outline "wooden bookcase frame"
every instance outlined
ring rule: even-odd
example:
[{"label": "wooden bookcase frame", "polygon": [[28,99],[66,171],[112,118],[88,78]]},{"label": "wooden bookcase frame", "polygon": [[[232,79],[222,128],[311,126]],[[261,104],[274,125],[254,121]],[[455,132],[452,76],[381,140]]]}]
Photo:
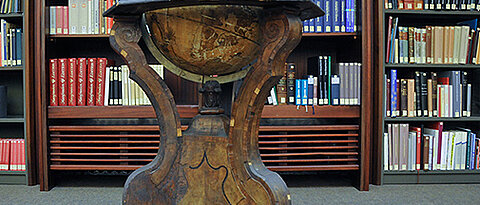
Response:
[{"label": "wooden bookcase frame", "polygon": [[[441,170],[419,171],[384,171],[383,166],[383,140],[384,126],[388,123],[397,123],[402,122],[406,123],[417,122],[436,122],[440,121],[447,122],[480,122],[480,117],[476,116],[459,118],[419,117],[398,117],[394,118],[386,117],[384,112],[385,100],[384,74],[387,69],[407,70],[414,71],[418,69],[426,70],[438,68],[443,69],[454,69],[469,70],[480,69],[480,65],[432,64],[389,64],[385,63],[385,42],[387,32],[385,26],[388,16],[399,17],[399,19],[405,16],[415,16],[419,19],[426,18],[430,20],[434,18],[451,18],[456,17],[462,19],[480,17],[480,12],[476,11],[447,11],[425,10],[398,10],[384,9],[384,1],[377,0],[374,5],[375,9],[374,22],[375,27],[374,36],[375,45],[374,76],[374,90],[375,94],[374,99],[374,137],[372,147],[372,157],[373,161],[372,166],[372,183],[376,185],[389,184],[410,184],[455,183],[480,183],[480,170],[451,170],[445,171]],[[430,24],[436,24],[433,20]]]},{"label": "wooden bookcase frame", "polygon": [[[137,107],[131,106],[117,107],[50,107],[47,95],[48,83],[47,68],[47,41],[54,39],[77,39],[86,38],[90,39],[107,38],[109,35],[48,35],[46,30],[48,23],[46,4],[45,0],[35,0],[34,17],[35,32],[32,36],[35,40],[35,102],[35,120],[38,145],[36,152],[38,156],[38,178],[41,191],[48,191],[52,187],[50,173],[48,137],[48,123],[49,119],[74,117],[78,119],[96,117],[94,118],[131,117],[153,117],[153,111],[152,107]],[[370,143],[372,135],[372,112],[373,108],[372,79],[373,28],[371,22],[373,22],[373,15],[372,0],[362,0],[356,10],[361,10],[361,29],[356,33],[334,33],[304,34],[304,38],[354,38],[361,41],[362,82],[362,99],[361,106],[319,106],[315,108],[316,115],[306,115],[299,112],[293,112],[295,106],[288,105],[275,107],[266,105],[263,115],[272,118],[355,118],[360,122],[358,127],[359,135],[359,159],[358,166],[355,170],[359,170],[355,176],[357,180],[356,185],[359,190],[368,191],[370,179]],[[180,116],[193,116],[192,108],[179,108]],[[112,115],[112,110],[117,113]]]}]

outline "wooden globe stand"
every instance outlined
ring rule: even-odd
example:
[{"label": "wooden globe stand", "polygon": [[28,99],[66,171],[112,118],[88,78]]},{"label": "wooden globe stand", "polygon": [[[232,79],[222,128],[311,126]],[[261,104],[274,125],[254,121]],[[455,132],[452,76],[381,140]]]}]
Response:
[{"label": "wooden globe stand", "polygon": [[215,97],[219,83],[212,81],[208,82],[201,91],[209,93],[211,104],[201,108],[200,114],[195,117],[187,130],[182,133],[179,115],[172,94],[167,86],[157,73],[148,66],[145,56],[138,43],[142,35],[140,27],[140,18],[130,16],[125,18],[116,16],[110,39],[110,43],[114,50],[122,56],[130,70],[130,78],[137,82],[149,98],[155,110],[160,130],[160,142],[158,154],[152,162],[132,173],[126,182],[123,199],[123,204],[290,204],[290,195],[286,185],[280,176],[266,168],[261,160],[258,148],[258,136],[259,124],[265,100],[271,89],[284,74],[283,68],[287,57],[300,41],[302,30],[302,23],[298,15],[281,9],[272,9],[264,13],[260,28],[263,34],[263,42],[260,46],[260,54],[251,69],[247,73],[239,92],[233,104],[230,118],[222,114]]}]

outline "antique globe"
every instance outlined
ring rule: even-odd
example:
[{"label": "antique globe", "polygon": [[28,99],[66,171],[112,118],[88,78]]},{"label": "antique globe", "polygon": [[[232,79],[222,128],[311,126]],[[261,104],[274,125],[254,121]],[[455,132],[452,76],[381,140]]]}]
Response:
[{"label": "antique globe", "polygon": [[167,59],[178,67],[192,73],[206,76],[215,75],[224,75],[234,73],[238,71],[255,60],[258,55],[262,38],[261,29],[259,29],[259,14],[262,7],[231,5],[206,5],[201,6],[190,6],[159,9],[145,13],[146,24],[155,47],[149,49],[158,49]]}]

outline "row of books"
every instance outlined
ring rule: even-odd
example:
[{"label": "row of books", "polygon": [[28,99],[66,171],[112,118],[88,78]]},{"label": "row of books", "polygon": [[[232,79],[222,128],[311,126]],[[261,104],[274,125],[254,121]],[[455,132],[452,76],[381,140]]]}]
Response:
[{"label": "row of books", "polygon": [[25,143],[24,139],[0,139],[0,171],[26,171],[25,148]]},{"label": "row of books", "polygon": [[105,58],[62,58],[58,59],[49,59],[50,83],[50,106],[104,106],[105,104],[106,70],[107,66],[113,66],[114,62]]},{"label": "row of books", "polygon": [[[127,65],[123,65],[118,67],[107,67],[107,79],[109,79],[109,82],[106,87],[105,91],[106,95],[104,96],[109,98],[104,102],[108,102],[108,105],[123,105],[130,106],[147,105],[151,105],[151,103],[144,91],[140,88],[136,82],[129,78],[129,70]],[[150,66],[163,80],[163,65],[150,65]]]},{"label": "row of books", "polygon": [[312,33],[335,32],[357,32],[356,6],[356,0],[313,0],[317,5],[325,11],[325,15],[320,17],[310,19],[303,22],[303,33]]},{"label": "row of books", "polygon": [[412,126],[408,124],[387,124],[387,130],[384,134],[384,163],[384,170],[398,171],[431,170],[472,170],[480,168],[480,139],[469,129],[461,128],[457,128],[450,130],[444,130],[443,122],[436,122],[436,123],[418,126]]},{"label": "row of books", "polygon": [[392,18],[390,15],[388,25],[388,31],[386,53],[386,63],[395,63],[406,64],[410,63],[421,64],[480,64],[480,49],[479,36],[480,28],[477,28],[477,20],[464,21],[455,26],[427,26],[423,28],[407,27],[398,26],[398,18]]},{"label": "row of books", "polygon": [[386,80],[386,113],[387,117],[470,117],[472,112],[471,108],[472,104],[472,87],[468,80],[468,73],[460,71],[426,72],[415,71],[413,78],[399,78],[396,70],[392,69],[390,72],[390,78]]},{"label": "row of books", "polygon": [[22,1],[20,0],[1,0],[0,3],[0,13],[4,14],[9,13],[17,13],[22,12]]},{"label": "row of books", "polygon": [[480,11],[480,1],[476,0],[446,0],[448,1],[442,0],[385,0],[385,9],[396,9],[403,10],[401,9],[412,10],[473,10]]},{"label": "row of books", "polygon": [[6,22],[4,19],[0,19],[0,66],[18,66],[22,65],[22,52],[23,48],[22,43],[23,30],[20,26]]},{"label": "row of books", "polygon": [[361,63],[340,63],[334,64],[332,61],[332,56],[316,56],[308,59],[308,72],[313,74],[305,76],[305,79],[295,79],[296,67],[295,63],[285,63],[285,75],[280,79],[278,84],[271,89],[271,94],[267,99],[268,104],[278,105],[276,104],[315,105],[360,105],[361,71]]},{"label": "row of books", "polygon": [[109,8],[115,4],[115,0],[68,0],[68,6],[53,6],[49,7],[50,16],[49,17],[49,30],[50,34],[109,34],[113,25],[113,18],[106,18],[101,15]]}]

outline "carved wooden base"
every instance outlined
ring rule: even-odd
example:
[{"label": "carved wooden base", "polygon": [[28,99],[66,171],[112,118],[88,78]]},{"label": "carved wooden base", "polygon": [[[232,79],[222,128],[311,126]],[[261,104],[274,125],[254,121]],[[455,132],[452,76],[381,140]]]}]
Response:
[{"label": "carved wooden base", "polygon": [[132,173],[126,182],[123,199],[123,204],[290,204],[290,197],[287,187],[279,175],[266,169],[261,160],[258,149],[258,128],[264,102],[270,90],[283,74],[284,63],[288,55],[299,42],[301,37],[301,23],[298,17],[278,11],[267,14],[261,25],[264,37],[261,54],[247,75],[233,106],[231,118],[215,112],[207,112],[194,118],[188,129],[182,133],[177,110],[170,91],[160,77],[147,65],[144,54],[137,44],[141,36],[139,29],[139,18],[115,19],[110,41],[112,47],[122,56],[129,66],[131,78],[137,82],[147,94],[156,112],[161,132],[159,150],[155,160]]}]

